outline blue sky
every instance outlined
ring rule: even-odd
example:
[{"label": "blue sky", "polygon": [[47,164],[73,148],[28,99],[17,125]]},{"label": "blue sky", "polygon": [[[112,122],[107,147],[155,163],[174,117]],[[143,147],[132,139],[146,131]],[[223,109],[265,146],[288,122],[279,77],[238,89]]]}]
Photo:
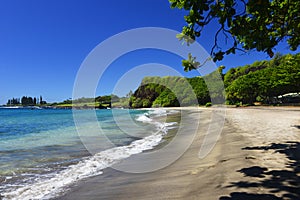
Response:
[{"label": "blue sky", "polygon": [[[139,27],[160,27],[172,29],[179,31],[185,23],[183,19],[184,11],[170,9],[168,0],[129,0],[123,1],[75,0],[0,0],[0,104],[6,103],[8,98],[26,96],[37,96],[41,95],[49,102],[61,101],[72,97],[73,84],[80,65],[91,50],[104,40],[120,32]],[[165,64],[174,68],[182,73],[181,60],[178,56],[156,50],[147,50],[143,51],[137,51],[121,57],[115,61],[100,82],[102,88],[97,90],[96,95],[110,94],[114,84],[127,70],[134,66],[153,62]],[[253,52],[246,55],[237,54],[226,58],[216,65],[224,65],[228,68],[250,64],[256,60],[269,59],[266,54]],[[210,51],[214,27],[209,27],[202,39],[198,41],[206,50]],[[277,48],[278,52],[285,53],[289,52],[286,45],[282,44]],[[198,74],[194,72],[185,73],[190,77]],[[124,88],[124,94],[134,88],[128,88],[127,92]]]}]

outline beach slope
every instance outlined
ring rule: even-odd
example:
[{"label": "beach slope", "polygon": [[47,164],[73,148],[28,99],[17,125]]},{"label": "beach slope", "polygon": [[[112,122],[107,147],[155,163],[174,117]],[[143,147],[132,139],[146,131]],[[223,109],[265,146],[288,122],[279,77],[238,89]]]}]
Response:
[{"label": "beach slope", "polygon": [[105,169],[102,175],[94,177],[81,181],[62,196],[56,199],[64,200],[95,199],[204,199],[233,199],[300,199],[300,121],[300,108],[277,108],[262,107],[258,108],[226,108],[226,117],[224,127],[217,143],[211,152],[205,157],[200,159],[198,155],[204,137],[210,124],[210,118],[214,108],[204,109],[190,109],[192,123],[193,121],[192,113],[201,112],[199,131],[191,146],[177,161],[163,169],[150,173],[136,174],[120,172],[111,168]]}]

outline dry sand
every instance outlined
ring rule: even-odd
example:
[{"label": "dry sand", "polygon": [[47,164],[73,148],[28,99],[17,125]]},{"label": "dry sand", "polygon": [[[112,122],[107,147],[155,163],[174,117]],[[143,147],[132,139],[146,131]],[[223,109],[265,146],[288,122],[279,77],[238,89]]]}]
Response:
[{"label": "dry sand", "polygon": [[193,123],[193,114],[201,112],[200,128],[193,143],[180,159],[163,169],[151,173],[137,174],[131,174],[117,171],[111,168],[105,169],[103,175],[81,181],[63,196],[57,199],[68,199],[72,200],[83,199],[163,199],[219,199],[223,200],[228,199],[237,200],[244,199],[248,200],[261,199],[300,199],[300,108],[288,108],[255,107],[251,108],[227,108],[225,124],[221,136],[213,150],[204,159],[199,159],[198,154],[204,136],[210,124],[210,116],[215,108],[188,108],[191,115],[191,123]]}]

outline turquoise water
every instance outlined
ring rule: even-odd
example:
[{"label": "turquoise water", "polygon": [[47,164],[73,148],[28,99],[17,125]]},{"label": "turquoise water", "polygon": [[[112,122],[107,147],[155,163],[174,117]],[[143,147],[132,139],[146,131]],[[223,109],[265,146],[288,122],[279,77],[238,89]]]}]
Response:
[{"label": "turquoise water", "polygon": [[[77,179],[99,174],[101,174],[101,170],[115,162],[107,163],[103,166],[97,165],[98,169],[90,172],[88,167],[93,156],[87,151],[75,128],[84,130],[84,137],[93,137],[96,135],[90,134],[100,126],[104,134],[114,146],[125,147],[135,141],[148,136],[157,131],[158,128],[157,123],[146,123],[151,121],[149,111],[133,110],[96,110],[95,112],[97,121],[92,121],[91,115],[92,110],[79,110],[75,111],[76,115],[80,122],[76,127],[74,123],[72,110],[54,109],[6,109],[2,108],[0,111],[0,194],[6,199],[45,199],[52,197],[63,187],[72,183]],[[57,190],[53,188],[52,182],[47,180],[54,180],[61,183]],[[61,176],[69,176],[69,182],[65,182]],[[43,194],[38,192],[43,189]],[[136,126],[131,125],[133,121]],[[141,151],[145,149],[141,146]],[[125,152],[129,148],[124,148]],[[154,146],[158,144],[153,142]]]}]

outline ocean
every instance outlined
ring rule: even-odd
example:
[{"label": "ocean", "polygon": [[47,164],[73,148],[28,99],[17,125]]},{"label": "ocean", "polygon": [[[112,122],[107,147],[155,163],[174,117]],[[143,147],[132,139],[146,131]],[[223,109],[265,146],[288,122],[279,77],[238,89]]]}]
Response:
[{"label": "ocean", "polygon": [[[122,109],[100,110],[82,110],[48,109],[4,108],[0,108],[0,199],[50,199],[60,195],[76,182],[89,177],[102,174],[104,169],[113,165],[133,155],[152,149],[163,141],[163,136],[171,129],[177,126],[176,122],[172,122],[166,123],[162,118],[166,117],[169,111],[160,109],[152,110],[132,110]],[[101,140],[96,140],[100,132],[104,136]],[[87,141],[95,141],[92,143],[87,143]]]}]

